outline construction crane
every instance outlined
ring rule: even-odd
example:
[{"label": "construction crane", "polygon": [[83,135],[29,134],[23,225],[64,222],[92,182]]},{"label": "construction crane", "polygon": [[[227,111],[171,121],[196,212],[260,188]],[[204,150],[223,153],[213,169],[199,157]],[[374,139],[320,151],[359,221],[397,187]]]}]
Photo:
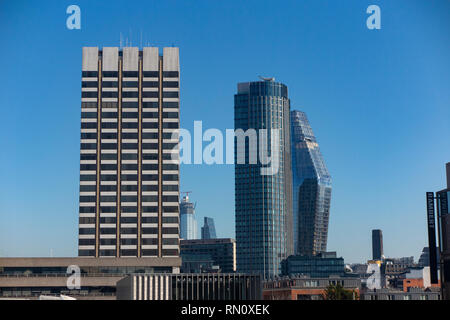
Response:
[{"label": "construction crane", "polygon": [[[181,192],[179,193],[187,195],[185,196],[185,200],[188,201],[189,199],[189,194],[193,192],[191,191],[187,191],[185,192]],[[195,209],[196,207],[196,203],[197,205],[196,201],[193,208]]]},{"label": "construction crane", "polygon": [[193,192],[191,191],[187,191],[185,192],[180,192],[182,195],[185,194],[186,198],[187,201],[189,198],[189,194]]}]

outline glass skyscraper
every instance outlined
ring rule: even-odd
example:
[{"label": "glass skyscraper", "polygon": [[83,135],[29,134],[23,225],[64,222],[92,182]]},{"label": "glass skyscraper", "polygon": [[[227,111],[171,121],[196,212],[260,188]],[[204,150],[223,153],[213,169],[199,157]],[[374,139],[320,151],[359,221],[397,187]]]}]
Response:
[{"label": "glass skyscraper", "polygon": [[[293,253],[292,242],[292,186],[289,120],[290,102],[288,98],[288,89],[283,83],[275,82],[273,78],[255,82],[239,83],[235,101],[234,115],[236,140],[235,147],[235,217],[237,252],[237,268],[239,272],[263,274],[266,278],[280,273],[281,261]],[[250,158],[260,153],[262,144],[267,144],[268,154],[278,158],[278,170],[271,174],[263,175],[261,169],[268,166],[259,161],[250,164]],[[250,132],[254,129],[260,134],[262,129],[267,129],[267,139],[258,139],[259,146],[255,146],[250,137]],[[239,149],[239,139],[236,134],[239,129],[247,133],[244,137],[245,149]],[[279,132],[278,139],[274,142],[279,146],[278,152],[270,137],[275,130]],[[245,163],[239,163],[238,159],[245,154]]]},{"label": "glass skyscraper", "polygon": [[193,202],[189,202],[189,197],[186,195],[183,199],[180,204],[180,238],[182,239],[189,240],[198,239],[197,230],[197,222],[195,218],[195,210]]},{"label": "glass skyscraper", "polygon": [[204,217],[204,225],[201,229],[201,233],[202,239],[215,239],[216,237],[216,233],[215,226],[213,218],[208,217]]},{"label": "glass skyscraper", "polygon": [[293,191],[293,219],[294,249],[296,254],[312,256],[326,251],[331,195],[331,177],[326,167],[317,142],[305,113],[295,110],[291,111],[291,132]]}]

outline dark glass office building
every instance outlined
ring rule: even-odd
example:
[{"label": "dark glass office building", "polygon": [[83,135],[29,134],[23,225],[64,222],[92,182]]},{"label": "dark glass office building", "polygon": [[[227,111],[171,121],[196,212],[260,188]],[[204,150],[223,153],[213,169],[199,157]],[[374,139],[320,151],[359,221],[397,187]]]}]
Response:
[{"label": "dark glass office building", "polygon": [[331,177],[326,167],[317,142],[305,113],[295,110],[291,111],[291,134],[292,160],[293,192],[292,196],[293,202],[293,225],[294,249],[296,254],[311,256],[315,255],[326,250],[331,197]]},{"label": "dark glass office building", "polygon": [[338,276],[345,277],[346,273],[344,261],[343,257],[337,257],[336,252],[322,252],[314,256],[309,256],[293,255],[282,261],[282,275],[306,275],[313,278],[327,278],[331,276]]},{"label": "dark glass office building", "polygon": [[218,271],[226,273],[231,273],[236,271],[236,243],[234,239],[226,238],[221,239],[183,240],[180,241],[180,253],[182,260],[181,273],[201,273],[206,271],[204,270],[213,270],[213,266],[217,268]]},{"label": "dark glass office building", "polygon": [[215,239],[216,237],[216,233],[215,226],[213,218],[205,217],[204,218],[204,225],[201,229],[201,238],[204,239]]},{"label": "dark glass office building", "polygon": [[383,241],[382,230],[376,229],[372,231],[372,254],[373,252],[372,259],[375,260],[381,260],[383,256]]},{"label": "dark glass office building", "polygon": [[[262,81],[242,83],[238,83],[238,91],[235,97],[235,155],[235,218],[237,253],[237,266],[238,272],[263,274],[266,278],[280,273],[280,267],[281,261],[293,253],[292,242],[292,186],[289,121],[290,104],[287,86],[270,78]],[[268,154],[279,159],[275,162],[264,164],[260,161],[252,161],[261,151],[263,145],[267,146]],[[261,129],[267,129],[265,140],[258,136],[258,146],[252,138],[252,132],[261,135]],[[271,166],[278,167],[269,174],[262,169]],[[272,143],[270,136],[275,136],[279,133],[277,139]],[[246,144],[244,149],[238,146]],[[238,131],[243,135],[238,137]]]}]

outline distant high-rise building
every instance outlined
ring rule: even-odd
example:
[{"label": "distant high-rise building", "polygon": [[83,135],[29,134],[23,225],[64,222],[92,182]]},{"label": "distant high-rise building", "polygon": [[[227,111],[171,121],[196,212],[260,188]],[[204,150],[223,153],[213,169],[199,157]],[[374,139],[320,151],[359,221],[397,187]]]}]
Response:
[{"label": "distant high-rise building", "polygon": [[313,256],[321,252],[325,252],[327,248],[327,240],[331,198],[331,177],[326,167],[317,142],[305,113],[294,109],[291,113],[291,146],[292,150],[293,200],[293,229],[294,249],[296,254],[301,255]]},{"label": "distant high-rise building", "polygon": [[204,225],[201,229],[201,238],[204,239],[215,239],[216,237],[216,233],[215,226],[213,218],[205,217],[204,218]]},{"label": "distant high-rise building", "polygon": [[79,244],[78,249],[79,256],[100,257],[179,257],[179,159],[178,140],[179,118],[179,50],[175,47],[164,48],[161,56],[157,47],[146,47],[141,50],[136,47],[104,47],[101,51],[96,47],[83,47],[82,67],[81,139],[80,168]]},{"label": "distant high-rise building", "polygon": [[[287,86],[272,79],[263,79],[263,81],[239,83],[234,100],[234,119],[236,133],[242,133],[241,139],[237,138],[235,146],[235,217],[237,252],[237,268],[239,272],[263,274],[266,278],[280,273],[281,261],[293,253],[292,224],[292,184],[290,144],[290,105]],[[270,151],[270,155],[276,163],[271,163],[272,168],[276,166],[278,170],[274,170],[268,174],[261,174],[268,165],[255,160],[259,150],[260,157],[265,144]],[[252,132],[259,132],[259,139],[250,138]],[[245,142],[245,148],[239,149],[240,140]],[[261,139],[261,134],[266,130],[266,139]],[[237,160],[245,158],[244,164]],[[259,140],[259,147],[254,143]]]},{"label": "distant high-rise building", "polygon": [[382,230],[376,229],[372,231],[372,259],[375,260],[381,260],[383,256],[383,241]]},{"label": "distant high-rise building", "polygon": [[180,204],[180,238],[187,240],[198,239],[197,230],[197,222],[195,218],[195,210],[193,202],[189,202],[189,198],[187,194],[183,199]]}]

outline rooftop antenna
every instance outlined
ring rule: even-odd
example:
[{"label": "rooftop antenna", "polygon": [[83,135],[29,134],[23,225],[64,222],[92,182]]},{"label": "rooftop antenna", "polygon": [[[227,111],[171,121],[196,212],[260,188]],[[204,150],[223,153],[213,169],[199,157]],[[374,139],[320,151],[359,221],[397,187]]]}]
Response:
[{"label": "rooftop antenna", "polygon": [[120,31],[120,49],[122,49],[123,43],[122,37],[122,33]]},{"label": "rooftop antenna", "polygon": [[130,48],[132,45],[132,33],[131,28],[129,28],[130,42]]},{"label": "rooftop antenna", "polygon": [[142,28],[140,31],[140,48],[142,48]]}]

